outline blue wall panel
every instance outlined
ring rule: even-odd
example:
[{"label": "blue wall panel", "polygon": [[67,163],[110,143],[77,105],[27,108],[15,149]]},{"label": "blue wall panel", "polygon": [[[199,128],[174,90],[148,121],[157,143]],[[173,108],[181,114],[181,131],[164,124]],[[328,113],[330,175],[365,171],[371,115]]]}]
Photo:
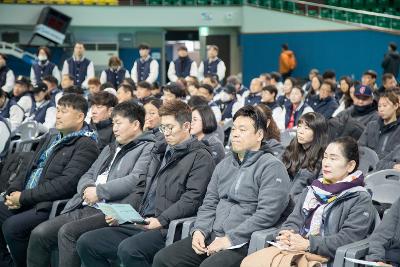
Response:
[{"label": "blue wall panel", "polygon": [[329,69],[335,70],[338,77],[345,75],[354,75],[354,78],[359,79],[363,71],[370,69],[375,69],[380,75],[382,72],[380,65],[389,42],[394,41],[400,46],[400,36],[381,32],[365,30],[358,31],[318,32],[282,33],[258,34],[242,34],[241,36],[243,79],[245,85],[249,85],[251,78],[259,75],[260,73],[278,70],[278,60],[281,49],[281,44],[288,43],[290,48],[295,52],[298,64],[292,76],[299,77],[306,77],[311,68],[316,68],[322,71]]}]

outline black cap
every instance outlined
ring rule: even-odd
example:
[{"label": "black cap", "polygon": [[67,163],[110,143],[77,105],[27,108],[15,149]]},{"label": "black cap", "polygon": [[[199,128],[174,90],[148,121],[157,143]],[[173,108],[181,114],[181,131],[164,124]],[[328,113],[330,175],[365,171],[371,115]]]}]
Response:
[{"label": "black cap", "polygon": [[43,92],[47,92],[48,88],[46,84],[42,82],[38,82],[35,86],[33,86],[32,91],[35,95],[35,93]]},{"label": "black cap", "polygon": [[236,89],[233,85],[229,84],[227,84],[223,89],[223,91],[229,94],[236,94]]},{"label": "black cap", "polygon": [[24,86],[29,87],[31,83],[30,84],[30,79],[24,76],[18,76],[15,82],[17,84],[26,85]]}]

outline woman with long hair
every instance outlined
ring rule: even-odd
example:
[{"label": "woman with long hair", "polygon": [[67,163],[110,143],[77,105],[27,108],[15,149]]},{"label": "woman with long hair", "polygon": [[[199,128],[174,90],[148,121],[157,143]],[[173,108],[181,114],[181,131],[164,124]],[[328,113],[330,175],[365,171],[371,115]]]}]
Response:
[{"label": "woman with long hair", "polygon": [[284,148],[280,142],[280,132],[278,127],[274,119],[273,118],[273,114],[270,108],[264,104],[262,103],[257,105],[256,104],[256,108],[261,111],[264,115],[266,120],[265,123],[267,127],[267,128],[263,142],[264,144],[268,146],[276,157],[280,158],[284,152]]},{"label": "woman with long hair", "polygon": [[375,151],[380,159],[382,158],[393,150],[395,146],[400,144],[400,120],[399,116],[400,110],[400,105],[398,96],[392,92],[388,91],[381,95],[379,99],[378,106],[379,119],[368,123],[364,131],[359,140],[359,145],[366,146]]},{"label": "woman with long hair", "polygon": [[299,119],[299,123],[296,132],[296,137],[292,140],[290,144],[286,149],[282,157],[282,161],[285,165],[292,182],[290,194],[293,199],[296,200],[298,195],[302,192],[304,188],[312,183],[312,181],[318,178],[321,168],[321,161],[323,156],[323,152],[327,144],[328,137],[327,132],[328,125],[325,117],[318,113],[311,112],[304,115]]},{"label": "woman with long hair", "polygon": [[201,105],[199,106],[195,106],[192,110],[192,115],[191,128],[190,133],[198,139],[202,141],[208,145],[212,153],[213,158],[215,163],[218,164],[225,156],[225,152],[224,147],[222,143],[218,137],[217,131],[217,122],[214,113],[211,108],[207,105]]},{"label": "woman with long hair", "polygon": [[350,90],[353,86],[354,83],[350,76],[344,76],[339,79],[340,84],[340,90],[342,94],[342,96],[339,101],[339,106],[335,111],[332,116],[334,117],[342,111],[349,107],[353,104],[353,100],[350,94]]}]

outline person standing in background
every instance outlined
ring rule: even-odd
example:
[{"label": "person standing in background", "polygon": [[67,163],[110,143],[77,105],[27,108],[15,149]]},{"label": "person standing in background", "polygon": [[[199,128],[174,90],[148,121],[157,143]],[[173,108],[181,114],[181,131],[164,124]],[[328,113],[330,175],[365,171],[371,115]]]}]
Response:
[{"label": "person standing in background", "polygon": [[289,49],[288,44],[283,44],[282,47],[282,51],[280,55],[279,62],[279,71],[282,75],[282,79],[284,80],[288,77],[290,77],[297,64],[294,52],[290,50]]},{"label": "person standing in background", "polygon": [[224,61],[221,60],[218,56],[219,49],[218,46],[214,45],[210,45],[208,48],[207,53],[207,59],[202,61],[200,64],[198,74],[199,80],[202,81],[203,79],[207,74],[216,75],[218,76],[218,80],[221,81],[225,78],[226,68]]},{"label": "person standing in background", "polygon": [[188,55],[188,51],[187,47],[183,46],[182,46],[178,48],[178,58],[170,63],[168,71],[168,77],[171,82],[175,82],[180,78],[185,78],[186,80],[186,77],[191,76],[197,77],[198,73],[197,65],[196,62],[191,59]]},{"label": "person standing in background", "polygon": [[100,78],[100,83],[103,84],[107,82],[111,83],[112,84],[114,88],[118,88],[125,78],[130,78],[129,72],[123,67],[123,63],[119,57],[114,55],[110,57],[108,64],[108,69],[102,71]]},{"label": "person standing in background", "polygon": [[15,79],[14,73],[13,72],[7,65],[7,56],[4,54],[0,53],[0,87],[3,91],[7,93],[11,93],[14,87]]},{"label": "person standing in background", "polygon": [[140,44],[138,48],[139,50],[140,58],[135,60],[133,67],[131,71],[131,77],[136,84],[141,81],[145,81],[151,84],[158,79],[159,71],[159,65],[157,61],[150,56],[150,46],[146,44]]},{"label": "person standing in background", "polygon": [[389,43],[389,44],[387,53],[384,56],[384,58],[381,64],[381,65],[383,69],[383,73],[392,73],[396,78],[398,77],[400,62],[400,55],[397,50],[397,44],[393,42]]},{"label": "person standing in background", "polygon": [[84,56],[85,48],[83,43],[77,42],[74,47],[74,51],[72,57],[64,61],[64,64],[62,70],[62,75],[67,75],[65,74],[71,75],[74,79],[74,85],[76,85],[84,88],[88,88],[88,80],[93,77],[95,77],[95,74],[93,62]]},{"label": "person standing in background", "polygon": [[38,52],[38,61],[33,64],[31,68],[30,74],[30,78],[32,85],[36,85],[38,82],[42,82],[44,77],[51,75],[57,79],[58,83],[61,81],[61,75],[57,65],[52,62],[49,61],[51,54],[50,49],[47,47],[41,46],[43,47],[39,47]]}]

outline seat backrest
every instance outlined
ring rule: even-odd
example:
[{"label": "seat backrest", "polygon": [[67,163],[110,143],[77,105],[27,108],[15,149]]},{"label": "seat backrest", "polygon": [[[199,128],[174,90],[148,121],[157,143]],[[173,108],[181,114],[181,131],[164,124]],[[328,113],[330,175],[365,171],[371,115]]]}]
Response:
[{"label": "seat backrest", "polygon": [[393,169],[385,169],[387,170],[383,170],[372,173],[366,176],[365,181],[365,182],[367,186],[380,185],[390,182],[395,182],[400,183],[400,171]]},{"label": "seat backrest", "polygon": [[389,170],[384,170],[373,173],[367,176],[365,180],[366,186],[372,193],[372,197],[373,201],[383,204],[393,204],[397,199],[399,195],[400,189],[400,171],[392,169],[387,169]]},{"label": "seat backrest", "polygon": [[296,135],[296,131],[292,130],[286,130],[282,132],[281,132],[280,136],[281,142],[281,144],[285,147],[289,146],[289,145],[292,140]]},{"label": "seat backrest", "polygon": [[377,163],[379,162],[379,158],[376,152],[373,150],[369,148],[364,146],[360,146],[359,148],[360,160],[360,164],[359,169],[365,174],[372,173],[376,168]]},{"label": "seat backrest", "polygon": [[19,135],[21,140],[29,140],[35,138],[39,135],[39,127],[36,121],[29,121],[28,122],[22,123],[16,130],[16,134],[18,134]]}]

